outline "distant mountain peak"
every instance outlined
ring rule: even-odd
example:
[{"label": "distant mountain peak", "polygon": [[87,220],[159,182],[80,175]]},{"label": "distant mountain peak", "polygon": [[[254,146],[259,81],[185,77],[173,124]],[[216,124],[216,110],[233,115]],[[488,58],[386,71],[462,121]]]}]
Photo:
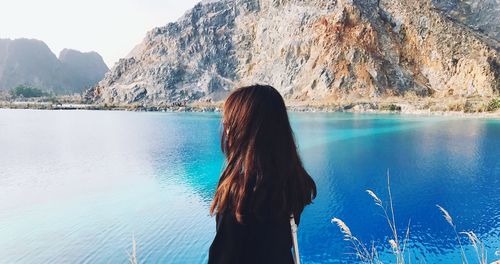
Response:
[{"label": "distant mountain peak", "polygon": [[60,51],[59,56],[58,55],[59,60],[64,60],[68,58],[68,57],[79,56],[91,56],[98,59],[103,60],[101,56],[96,52],[95,51],[83,52],[73,49],[64,48],[64,49]]},{"label": "distant mountain peak", "polygon": [[61,51],[58,58],[43,41],[32,39],[20,38],[22,39],[0,39],[0,90],[9,90],[14,88],[19,85],[28,85],[36,87],[46,91],[58,94],[79,93],[92,86],[104,77],[104,74],[109,70],[102,58],[97,52],[82,52],[71,49],[65,49]]}]

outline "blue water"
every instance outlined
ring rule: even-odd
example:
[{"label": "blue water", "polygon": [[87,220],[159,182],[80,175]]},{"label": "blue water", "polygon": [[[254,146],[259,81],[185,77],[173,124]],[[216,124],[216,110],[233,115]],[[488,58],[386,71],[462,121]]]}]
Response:
[{"label": "blue water", "polygon": [[[214,221],[208,214],[209,205],[223,162],[219,147],[220,119],[219,114],[62,111],[0,110],[0,263],[127,263],[133,236],[137,242],[137,257],[141,263],[204,263],[215,230]],[[386,173],[390,171],[397,226],[401,236],[411,218],[409,251],[414,263],[460,263],[460,251],[453,231],[434,205],[440,204],[451,213],[459,231],[472,230],[485,242],[489,261],[500,259],[500,120],[384,115],[297,113],[290,116],[304,164],[318,185],[318,198],[305,210],[299,230],[299,242],[304,263],[352,263],[352,251],[337,227],[329,222],[333,216],[343,219],[357,237],[367,243],[374,241],[383,260],[392,261],[387,242],[390,232],[380,211],[366,193],[366,188],[375,191],[383,200],[387,200]],[[472,248],[463,237],[467,254],[472,264],[476,258]]]}]

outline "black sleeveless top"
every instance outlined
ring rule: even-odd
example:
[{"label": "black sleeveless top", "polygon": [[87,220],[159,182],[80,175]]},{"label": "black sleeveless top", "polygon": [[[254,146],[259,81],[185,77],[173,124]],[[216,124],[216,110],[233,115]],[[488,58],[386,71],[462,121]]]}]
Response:
[{"label": "black sleeveless top", "polygon": [[262,215],[258,217],[251,214],[245,215],[243,224],[237,222],[236,217],[230,213],[223,213],[216,216],[217,232],[209,251],[209,264],[265,264],[269,263],[278,264],[293,264],[292,250],[292,237],[289,217],[285,216],[281,217],[273,217],[270,213]]}]

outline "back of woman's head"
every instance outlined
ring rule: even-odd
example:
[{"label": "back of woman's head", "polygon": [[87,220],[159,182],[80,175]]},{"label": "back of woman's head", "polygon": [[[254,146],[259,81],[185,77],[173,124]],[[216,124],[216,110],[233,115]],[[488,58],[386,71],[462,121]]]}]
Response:
[{"label": "back of woman's head", "polygon": [[238,221],[242,222],[246,213],[254,213],[259,214],[263,208],[270,208],[278,215],[288,215],[292,213],[298,216],[306,205],[310,203],[316,197],[316,187],[314,181],[304,169],[296,148],[284,101],[278,91],[271,86],[256,85],[240,88],[231,93],[224,104],[223,119],[223,130],[221,140],[221,146],[226,158],[226,166],[220,178],[216,193],[211,208],[211,214],[229,211],[235,215]]}]

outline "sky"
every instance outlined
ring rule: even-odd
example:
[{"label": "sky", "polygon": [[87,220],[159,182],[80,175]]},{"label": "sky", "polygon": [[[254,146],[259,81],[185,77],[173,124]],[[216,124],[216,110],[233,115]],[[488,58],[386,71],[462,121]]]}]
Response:
[{"label": "sky", "polygon": [[102,56],[110,69],[118,59],[124,57],[138,44],[142,41],[148,31],[156,27],[175,21],[201,0],[0,0],[0,38],[32,38],[44,41],[57,56],[62,49],[69,48],[85,52],[96,51]]}]

